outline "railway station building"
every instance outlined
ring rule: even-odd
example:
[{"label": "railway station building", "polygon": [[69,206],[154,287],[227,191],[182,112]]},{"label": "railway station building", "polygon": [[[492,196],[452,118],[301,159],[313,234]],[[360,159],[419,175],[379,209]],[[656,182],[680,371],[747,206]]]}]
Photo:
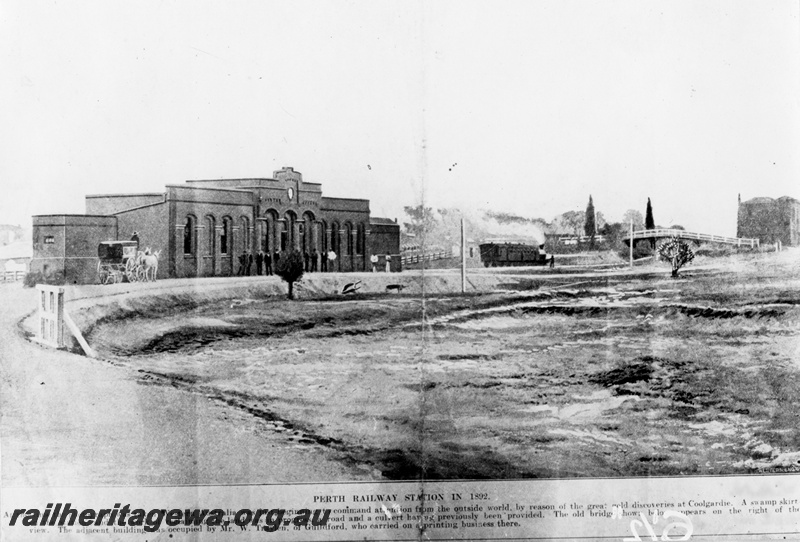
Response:
[{"label": "railway station building", "polygon": [[323,197],[321,184],[304,181],[301,173],[285,166],[268,178],[193,180],[180,184],[166,186],[164,192],[110,195],[86,195],[85,215],[39,215],[33,217],[33,255],[30,272],[40,272],[48,282],[80,283],[97,283],[98,244],[103,241],[130,240],[136,232],[142,250],[146,247],[160,252],[158,278],[229,276],[237,274],[239,255],[249,253],[254,256],[260,251],[274,255],[296,250],[317,258],[317,269],[322,269],[322,259],[331,249],[337,256],[327,271],[346,272],[371,270],[370,257],[376,253],[384,266],[386,256],[391,255],[391,271],[400,271],[400,229],[396,221],[371,216],[368,199]]}]

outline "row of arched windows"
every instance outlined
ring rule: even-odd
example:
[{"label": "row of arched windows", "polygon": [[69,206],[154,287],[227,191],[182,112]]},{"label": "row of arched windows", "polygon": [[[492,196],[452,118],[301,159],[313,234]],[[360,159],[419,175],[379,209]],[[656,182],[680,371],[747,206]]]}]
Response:
[{"label": "row of arched windows", "polygon": [[[338,254],[351,255],[363,255],[365,244],[365,228],[363,224],[357,224],[354,231],[353,225],[347,222],[341,227],[338,222],[333,222],[330,227],[332,245],[330,248]],[[344,239],[344,247],[342,247],[342,236]],[[353,234],[355,230],[355,243]],[[323,228],[325,227],[323,221]],[[322,247],[326,249],[329,247]]]},{"label": "row of arched windows", "polygon": [[[287,213],[280,225],[276,225],[277,217],[269,214],[269,223],[261,235],[270,236],[274,231],[281,251],[289,250],[295,241],[293,237],[296,223],[299,237],[296,244],[301,250],[308,251],[317,248],[323,252],[331,250],[340,255],[361,255],[365,254],[366,236],[365,224],[359,223],[354,226],[348,221],[341,225],[335,221],[330,224],[330,229],[325,221],[316,222],[304,215],[304,220],[297,222],[296,215]],[[242,216],[239,220],[239,234],[234,240],[233,229],[234,220],[228,216],[222,217],[222,223],[217,246],[216,218],[208,214],[204,219],[204,254],[216,254],[219,247],[219,254],[226,255],[251,249],[250,218]],[[196,256],[198,247],[198,219],[193,215],[187,215],[183,224],[183,254]],[[277,249],[264,239],[261,246],[263,250],[273,250]],[[328,231],[330,231],[330,246],[328,246]]]},{"label": "row of arched windows", "polygon": [[[240,228],[239,247],[234,246],[233,225],[233,219],[226,215],[222,220],[222,224],[219,236],[219,253],[223,255],[229,255],[237,250],[241,251],[248,250],[250,246],[250,218],[242,216],[239,220]],[[193,215],[187,215],[183,224],[183,254],[188,255],[196,255],[198,247],[198,225],[197,218]],[[217,242],[216,218],[212,215],[207,215],[204,220],[205,232],[205,254],[216,254]]]}]

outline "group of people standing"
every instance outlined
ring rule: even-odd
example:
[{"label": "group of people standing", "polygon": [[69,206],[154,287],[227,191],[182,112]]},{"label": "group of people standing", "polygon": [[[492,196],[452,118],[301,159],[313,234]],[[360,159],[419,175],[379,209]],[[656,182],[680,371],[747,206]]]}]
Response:
[{"label": "group of people standing", "polygon": [[[371,265],[373,273],[377,271],[379,261],[379,257],[377,254],[373,254],[370,258]],[[387,254],[385,256],[385,272],[389,273],[391,270],[391,255]]]},{"label": "group of people standing", "polygon": [[253,263],[255,263],[256,271],[255,276],[265,275],[270,276],[274,274],[280,261],[281,256],[281,252],[276,250],[273,254],[259,250],[254,257],[249,251],[243,252],[238,258],[239,266],[237,272],[237,276],[248,276],[253,274],[252,271]]},{"label": "group of people standing", "polygon": [[237,272],[237,276],[248,276],[252,274],[252,267],[255,260],[256,266],[256,275],[273,275],[273,262],[276,267],[280,257],[280,252],[275,251],[274,256],[259,250],[255,257],[248,251],[243,252],[238,258],[239,266]]},{"label": "group of people standing", "polygon": [[[237,272],[237,276],[248,276],[253,274],[252,271],[253,263],[255,263],[255,276],[265,275],[270,276],[274,274],[278,267],[281,258],[282,252],[277,250],[272,254],[259,250],[255,257],[248,251],[243,252],[238,258],[239,266]],[[336,253],[332,250],[326,253],[320,254],[315,248],[310,253],[305,250],[303,254],[304,268],[304,272],[315,272],[319,271],[324,272],[335,270],[335,261],[337,257]]]}]

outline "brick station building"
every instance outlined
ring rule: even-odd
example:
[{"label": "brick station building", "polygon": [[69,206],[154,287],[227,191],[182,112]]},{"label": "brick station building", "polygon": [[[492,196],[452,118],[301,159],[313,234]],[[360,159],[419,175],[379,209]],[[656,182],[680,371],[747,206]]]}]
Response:
[{"label": "brick station building", "polygon": [[398,224],[393,220],[371,217],[368,199],[323,197],[320,183],[304,182],[301,173],[286,166],[268,178],[196,180],[177,185],[167,185],[164,192],[114,195],[86,195],[86,215],[38,215],[33,217],[33,254],[31,272],[40,272],[52,282],[81,283],[97,283],[98,244],[103,241],[128,240],[137,232],[141,249],[161,250],[158,278],[229,276],[237,273],[239,255],[248,251],[254,256],[259,250],[270,254],[287,252],[296,249],[311,255],[316,251],[320,270],[322,256],[332,250],[338,255],[327,271],[346,272],[371,270],[370,257],[376,253],[383,269],[386,255],[391,255],[391,271],[400,271],[400,237]]}]

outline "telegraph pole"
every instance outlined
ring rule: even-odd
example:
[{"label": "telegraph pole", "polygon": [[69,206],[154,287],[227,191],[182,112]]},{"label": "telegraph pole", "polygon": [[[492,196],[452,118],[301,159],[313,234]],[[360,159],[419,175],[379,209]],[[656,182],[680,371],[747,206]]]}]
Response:
[{"label": "telegraph pole", "polygon": [[461,221],[461,289],[462,293],[466,293],[466,248],[465,227],[464,220],[462,216]]},{"label": "telegraph pole", "polygon": [[467,289],[467,238],[464,234],[464,220],[462,217],[461,222],[461,294],[466,293]]},{"label": "telegraph pole", "polygon": [[630,222],[629,237],[629,258],[630,266],[632,269],[633,265],[633,247],[634,243],[633,236],[633,221],[632,218]]}]

